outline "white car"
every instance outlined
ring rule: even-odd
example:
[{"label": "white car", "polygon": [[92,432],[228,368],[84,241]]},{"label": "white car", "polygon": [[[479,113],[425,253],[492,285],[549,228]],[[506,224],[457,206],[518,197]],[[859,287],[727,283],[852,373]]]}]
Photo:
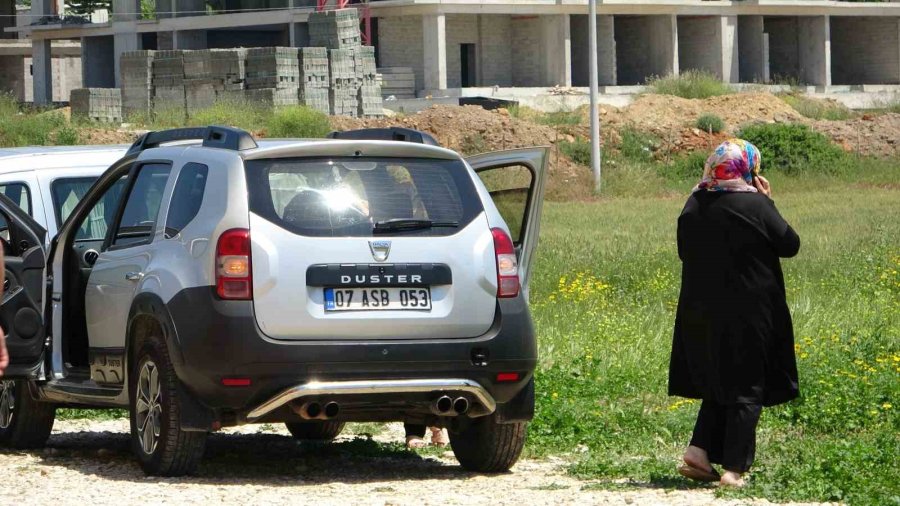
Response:
[{"label": "white car", "polygon": [[[113,163],[125,155],[128,145],[106,146],[29,147],[0,149],[0,192],[24,209],[32,218],[46,230],[48,239],[54,237],[64,221],[100,175]],[[0,236],[8,241],[7,224],[0,214]]]}]

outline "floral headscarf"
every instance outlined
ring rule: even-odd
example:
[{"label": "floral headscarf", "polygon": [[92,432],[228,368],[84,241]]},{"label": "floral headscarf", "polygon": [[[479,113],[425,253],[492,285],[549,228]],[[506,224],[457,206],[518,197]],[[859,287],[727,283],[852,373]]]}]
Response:
[{"label": "floral headscarf", "polygon": [[754,192],[758,192],[752,181],[753,176],[759,174],[761,162],[761,156],[758,148],[749,142],[741,139],[731,139],[724,142],[710,155],[705,164],[703,176],[700,182],[693,191]]}]

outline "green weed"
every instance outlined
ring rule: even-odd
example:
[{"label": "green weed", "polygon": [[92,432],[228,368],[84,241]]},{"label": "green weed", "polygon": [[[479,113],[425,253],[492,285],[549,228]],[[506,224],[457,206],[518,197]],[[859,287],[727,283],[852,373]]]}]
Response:
[{"label": "green weed", "polygon": [[460,146],[460,150],[462,155],[467,156],[487,152],[489,149],[486,141],[482,134],[475,132],[466,135],[462,140]]},{"label": "green weed", "polygon": [[705,132],[714,133],[721,133],[725,128],[725,123],[719,116],[712,114],[704,114],[697,119],[695,123],[695,127]]},{"label": "green weed", "polygon": [[845,120],[854,118],[857,114],[845,106],[837,102],[813,99],[801,94],[793,93],[788,94],[782,94],[778,97],[802,115],[809,118],[819,120]]},{"label": "green weed", "polygon": [[702,71],[690,70],[676,76],[658,77],[648,80],[647,85],[653,93],[664,95],[672,95],[688,99],[701,99],[734,93],[734,89],[721,81],[718,77],[711,73]]},{"label": "green weed", "polygon": [[591,145],[589,142],[579,138],[576,138],[574,142],[562,141],[559,144],[560,151],[575,162],[582,165],[589,166],[591,165]]},{"label": "green weed", "polygon": [[769,167],[789,174],[803,172],[834,174],[846,169],[848,157],[844,151],[822,134],[814,131],[805,125],[793,124],[758,124],[745,127],[736,135],[756,145],[761,152],[763,168]]},{"label": "green weed", "polygon": [[325,136],[331,129],[327,115],[305,106],[292,106],[277,109],[266,121],[267,133],[269,137],[312,138],[320,138]]}]

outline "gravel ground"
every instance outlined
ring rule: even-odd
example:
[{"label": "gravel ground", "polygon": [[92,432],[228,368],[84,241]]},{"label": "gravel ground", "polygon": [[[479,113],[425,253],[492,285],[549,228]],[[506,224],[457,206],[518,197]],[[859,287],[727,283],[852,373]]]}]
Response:
[{"label": "gravel ground", "polygon": [[[415,455],[399,447],[380,443],[402,440],[402,425],[393,423],[371,441],[343,435],[338,443],[324,445],[298,444],[279,426],[248,426],[211,435],[205,457],[197,476],[165,479],[144,476],[130,454],[127,420],[97,421],[58,421],[46,449],[33,452],[0,452],[0,469],[4,476],[4,503],[18,505],[77,504],[208,504],[271,504],[304,502],[309,504],[414,505],[524,504],[533,505],[577,504],[702,505],[749,504],[745,501],[725,501],[716,499],[711,488],[675,490],[636,486],[623,491],[592,489],[590,484],[565,476],[563,460],[521,461],[509,474],[485,476],[463,472],[449,452],[431,451],[434,455]],[[769,504],[761,500],[752,504]]]}]

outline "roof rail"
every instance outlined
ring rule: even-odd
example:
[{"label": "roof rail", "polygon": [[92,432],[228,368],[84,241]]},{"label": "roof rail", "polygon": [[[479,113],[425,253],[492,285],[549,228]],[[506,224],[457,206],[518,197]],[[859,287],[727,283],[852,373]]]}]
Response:
[{"label": "roof rail", "polygon": [[417,130],[399,127],[391,127],[387,128],[372,128],[342,131],[332,131],[326,137],[330,139],[351,140],[370,140],[401,141],[417,143],[437,146],[441,146],[430,134]]},{"label": "roof rail", "polygon": [[202,146],[238,151],[256,148],[257,144],[253,138],[248,132],[236,128],[220,126],[210,126],[206,127],[189,127],[149,132],[139,137],[128,150],[128,155],[138,153],[144,150],[157,147],[165,143],[189,140],[202,140]]}]

